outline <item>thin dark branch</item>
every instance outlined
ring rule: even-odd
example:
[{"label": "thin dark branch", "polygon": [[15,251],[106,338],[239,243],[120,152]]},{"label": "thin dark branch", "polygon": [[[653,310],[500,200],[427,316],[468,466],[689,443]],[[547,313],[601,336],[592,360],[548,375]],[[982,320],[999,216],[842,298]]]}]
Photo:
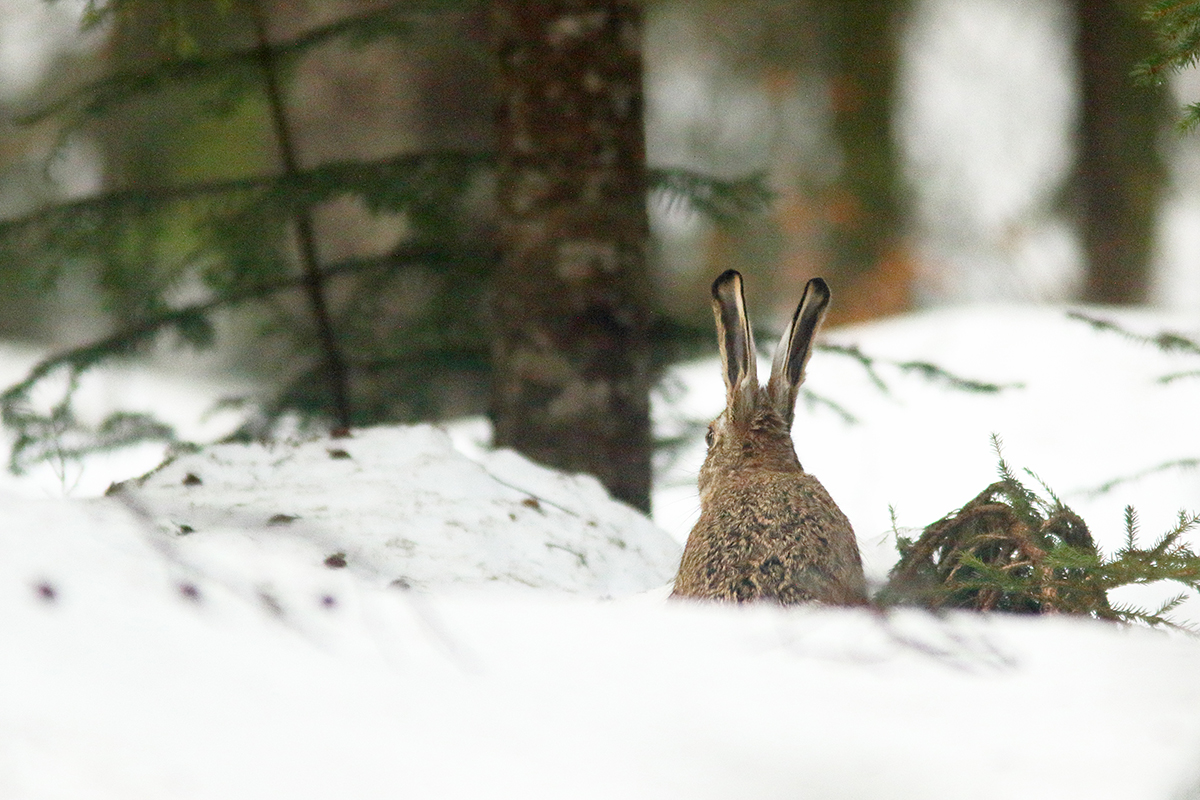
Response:
[{"label": "thin dark branch", "polygon": [[[347,372],[329,314],[324,294],[324,277],[319,266],[314,229],[311,213],[305,208],[296,211],[295,221],[304,281],[303,285],[317,328],[317,334],[325,359],[333,415],[338,429],[346,430],[350,427],[351,417]],[[263,13],[258,2],[252,5],[258,52],[273,129],[276,135],[285,176],[295,177],[300,171],[296,148],[287,123],[282,88],[279,83],[277,57],[270,45]]]}]

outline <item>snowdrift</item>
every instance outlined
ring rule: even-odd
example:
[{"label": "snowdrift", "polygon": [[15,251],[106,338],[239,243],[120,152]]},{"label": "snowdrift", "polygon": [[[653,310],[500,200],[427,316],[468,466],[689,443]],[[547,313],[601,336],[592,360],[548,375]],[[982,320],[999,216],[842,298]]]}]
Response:
[{"label": "snowdrift", "polygon": [[[1200,642],[1191,637],[1079,620],[806,608],[734,608],[672,602],[666,596],[694,500],[698,442],[672,467],[656,502],[671,535],[608,497],[592,479],[561,475],[510,453],[471,448],[434,427],[358,430],[348,439],[206,447],[90,500],[0,497],[0,798],[729,798],[1095,798],[1169,800],[1200,795]],[[883,363],[884,394],[852,364],[818,352],[810,369],[812,390],[838,400],[860,420],[851,424],[820,403],[797,418],[798,452],[849,512],[877,577],[888,567],[887,504],[896,503],[903,523],[923,524],[955,507],[992,479],[987,433],[1005,434],[1012,462],[1037,468],[1092,523],[1132,501],[1152,517],[1195,502],[1197,476],[1185,471],[1152,472],[1102,496],[1074,490],[1194,454],[1196,437],[1184,433],[1197,385],[1159,384],[1156,377],[1188,366],[1176,357],[1106,338],[1053,312],[933,312],[835,333],[833,339],[897,361],[921,358],[974,378],[1022,384],[999,395],[954,394]],[[680,416],[702,420],[720,407],[720,377],[712,362],[681,368]]]}]

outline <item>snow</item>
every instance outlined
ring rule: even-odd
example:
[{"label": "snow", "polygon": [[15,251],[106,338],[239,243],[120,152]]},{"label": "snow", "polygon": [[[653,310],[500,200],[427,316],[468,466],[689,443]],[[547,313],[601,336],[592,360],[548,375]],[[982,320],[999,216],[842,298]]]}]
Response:
[{"label": "snow", "polygon": [[378,429],[350,438],[271,445],[224,444],[177,458],[135,485],[122,485],[119,491],[168,533],[188,532],[177,540],[181,548],[205,547],[222,556],[230,545],[270,549],[303,547],[321,561],[336,553],[379,581],[419,589],[503,584],[608,597],[657,588],[672,579],[679,553],[676,542],[644,516],[611,500],[596,478],[560,474],[505,450],[484,454],[478,462],[455,450],[447,433],[428,426]]},{"label": "snow", "polygon": [[[616,797],[1055,798],[1178,798],[1200,792],[1200,642],[1192,637],[1073,619],[805,608],[736,608],[672,602],[666,592],[696,503],[694,478],[704,445],[694,441],[664,468],[655,499],[657,525],[606,496],[594,479],[557,474],[509,452],[488,450],[480,423],[357,430],[348,438],[214,446],[178,456],[144,478],[129,477],[102,498],[1,495],[0,553],[0,798]],[[1163,470],[1095,496],[1087,490],[1175,459],[1200,457],[1190,430],[1200,379],[1160,384],[1160,376],[1198,367],[1196,357],[1163,354],[1067,318],[1061,309],[998,307],[936,310],[828,333],[827,339],[884,359],[930,361],[966,377],[1022,385],[987,396],[950,390],[883,364],[884,393],[844,356],[818,351],[809,367],[809,388],[855,415],[852,424],[821,403],[798,409],[798,454],[848,512],[877,581],[893,560],[888,505],[902,526],[921,527],[969,500],[995,477],[989,434],[1002,434],[1010,463],[1032,468],[1081,513],[1106,548],[1120,539],[1122,506],[1137,504],[1147,538],[1169,526],[1177,509],[1199,506],[1196,471]],[[655,406],[662,431],[719,411],[722,386],[714,359],[678,368],[678,395]],[[1148,312],[1095,312],[1140,331],[1188,330],[1187,321]]]},{"label": "snow", "polygon": [[[246,381],[212,378],[213,367],[202,354],[165,346],[157,356],[159,362],[172,362],[173,370],[118,361],[94,368],[80,376],[72,405],[80,422],[93,428],[114,412],[123,411],[151,414],[172,427],[186,441],[212,441],[233,432],[243,420],[243,414],[232,408],[216,407],[220,400],[252,395],[253,387]],[[160,443],[150,442],[111,452],[93,455],[82,462],[68,459],[35,465],[19,476],[0,468],[0,490],[33,497],[90,496],[101,495],[111,482],[150,471],[163,460],[164,448]],[[0,386],[5,389],[21,381],[48,353],[29,346],[0,342]],[[44,414],[62,400],[68,385],[66,370],[59,370],[40,383],[30,399],[35,409]],[[13,439],[10,431],[2,431],[0,450],[6,463]]]}]

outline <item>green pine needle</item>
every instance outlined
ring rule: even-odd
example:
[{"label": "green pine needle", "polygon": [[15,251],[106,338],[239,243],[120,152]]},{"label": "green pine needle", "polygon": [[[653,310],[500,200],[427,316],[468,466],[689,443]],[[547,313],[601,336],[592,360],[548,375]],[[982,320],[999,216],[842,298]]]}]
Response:
[{"label": "green pine needle", "polygon": [[[1147,626],[1189,629],[1169,616],[1190,594],[1200,591],[1200,557],[1184,537],[1200,526],[1200,514],[1181,512],[1174,527],[1159,536],[1149,548],[1139,546],[1138,517],[1132,506],[1125,509],[1125,544],[1109,558],[1096,546],[1085,523],[1032,471],[1023,471],[1041,485],[1041,495],[1022,484],[1004,457],[999,435],[991,436],[1000,480],[955,512],[927,527],[916,540],[898,540],[899,560],[876,599],[879,603],[917,605],[934,609],[963,608],[1024,613],[1066,613]],[[1151,584],[1171,580],[1184,588],[1154,610],[1109,602],[1109,592],[1122,586]]]},{"label": "green pine needle", "polygon": [[719,223],[727,225],[744,221],[749,216],[763,212],[774,199],[774,193],[767,187],[765,174],[757,173],[741,178],[729,180],[718,179],[695,171],[678,168],[652,168],[647,170],[647,180],[652,192],[662,198],[669,209],[685,208],[699,212]]}]

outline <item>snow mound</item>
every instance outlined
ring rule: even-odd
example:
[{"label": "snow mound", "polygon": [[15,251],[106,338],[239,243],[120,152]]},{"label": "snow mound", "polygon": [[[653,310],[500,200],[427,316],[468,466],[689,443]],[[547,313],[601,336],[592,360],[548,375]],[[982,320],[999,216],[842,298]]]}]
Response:
[{"label": "snow mound", "polygon": [[[1085,621],[809,608],[737,607],[631,600],[601,602],[557,593],[415,592],[379,586],[369,573],[314,564],[303,549],[247,561],[246,538],[227,537],[201,564],[190,537],[163,534],[124,498],[57,502],[1,498],[7,513],[0,529],[0,675],[0,798],[89,800],[128,798],[556,798],[648,800],[742,796],[914,800],[1088,797],[1100,800],[1173,800],[1200,780],[1200,649],[1195,640]],[[225,579],[218,554],[260,583],[250,587]]]},{"label": "snow mound", "polygon": [[661,587],[672,579],[681,552],[677,543],[640,513],[611,499],[595,478],[567,475],[539,466],[510,451],[489,452],[472,459],[455,449],[445,431],[427,425],[358,430],[349,438],[266,444],[225,444],[177,457],[146,477],[122,484],[116,495],[173,536],[176,547],[201,556],[235,549],[269,569],[271,552],[290,551],[332,567],[346,566],[388,583],[420,589],[499,585],[548,589],[599,597],[612,597]]}]

